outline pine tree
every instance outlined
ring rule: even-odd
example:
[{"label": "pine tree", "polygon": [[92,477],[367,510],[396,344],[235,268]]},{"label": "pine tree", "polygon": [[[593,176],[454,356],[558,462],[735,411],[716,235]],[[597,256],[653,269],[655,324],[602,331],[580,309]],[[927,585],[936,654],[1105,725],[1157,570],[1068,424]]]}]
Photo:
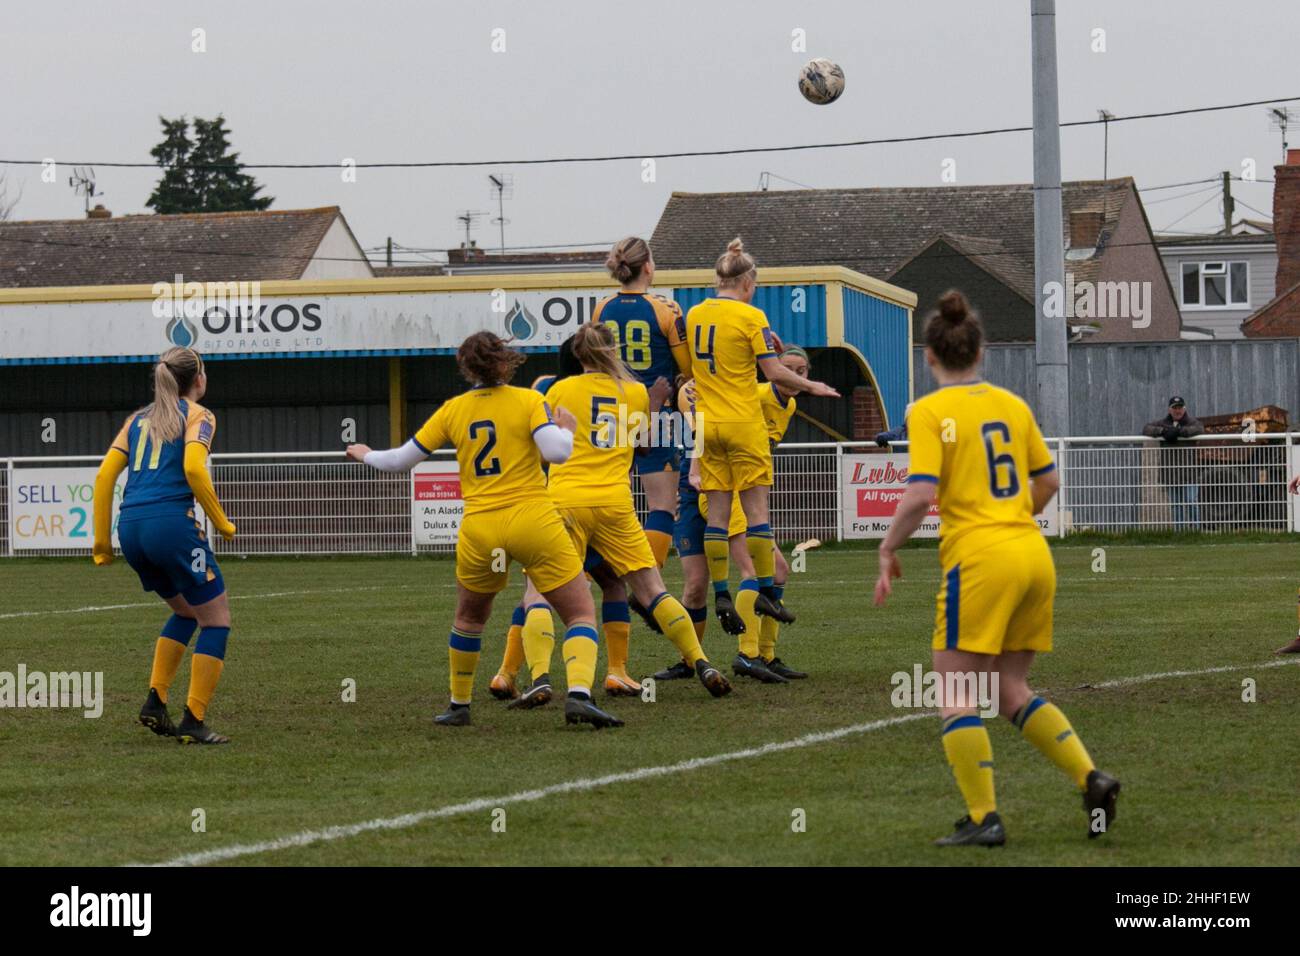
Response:
[{"label": "pine tree", "polygon": [[190,183],[190,174],[187,166],[193,147],[189,137],[189,123],[184,117],[173,120],[159,117],[164,133],[163,141],[151,150],[151,154],[163,169],[163,175],[147,202],[147,206],[159,214],[194,212]]},{"label": "pine tree", "polygon": [[257,196],[262,187],[252,177],[242,172],[237,153],[230,150],[229,133],[222,115],[212,120],[194,118],[194,138],[190,138],[188,120],[183,117],[173,120],[161,119],[165,139],[150,152],[164,169],[164,174],[147,204],[157,213],[183,213],[264,210],[272,204],[273,197]]}]

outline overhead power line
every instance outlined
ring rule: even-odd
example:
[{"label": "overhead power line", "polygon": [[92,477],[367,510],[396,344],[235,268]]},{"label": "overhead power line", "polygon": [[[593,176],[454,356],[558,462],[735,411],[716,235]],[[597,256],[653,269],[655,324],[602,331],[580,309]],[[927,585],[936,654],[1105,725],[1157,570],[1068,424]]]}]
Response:
[{"label": "overhead power line", "polygon": [[[788,152],[922,142],[1032,132],[1032,125],[966,131],[877,138],[814,144],[800,144],[704,150],[681,150],[672,152],[514,159],[462,160],[357,163],[350,168],[367,169],[410,168],[453,168],[612,162],[631,160],[691,158]],[[1235,103],[1117,116],[1104,120],[1098,118],[1059,123],[1061,129],[1189,115],[1300,101],[1300,95]],[[192,169],[229,168],[229,164],[177,164],[162,166],[154,162],[87,161],[63,164],[116,168],[153,168]],[[241,169],[341,169],[339,161],[304,163],[239,163]],[[0,159],[0,165],[43,165],[45,159]]]}]

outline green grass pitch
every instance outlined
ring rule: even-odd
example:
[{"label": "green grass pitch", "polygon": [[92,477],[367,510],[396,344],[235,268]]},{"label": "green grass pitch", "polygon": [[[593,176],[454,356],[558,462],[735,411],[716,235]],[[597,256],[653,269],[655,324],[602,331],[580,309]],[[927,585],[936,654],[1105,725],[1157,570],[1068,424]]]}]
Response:
[{"label": "green grass pitch", "polygon": [[[731,697],[713,701],[697,683],[660,683],[655,703],[611,701],[628,726],[614,732],[564,727],[559,702],[534,712],[510,712],[486,693],[519,588],[517,572],[486,632],[471,729],[435,729],[430,717],[445,705],[453,564],[436,558],[222,559],[235,616],[226,669],[209,722],[234,740],[228,747],[180,747],[134,723],[147,686],[153,641],[167,612],[142,591],[124,561],[98,570],[87,560],[0,561],[0,671],[103,671],[105,690],[102,718],[59,709],[0,710],[0,864],[90,865],[147,863],[489,799],[418,823],[233,857],[243,865],[471,864],[1300,865],[1300,747],[1296,746],[1300,667],[1276,666],[1270,651],[1293,637],[1300,558],[1291,539],[1180,543],[1075,543],[1054,549],[1060,577],[1055,652],[1039,659],[1034,684],[1064,708],[1096,760],[1125,783],[1117,824],[1103,840],[1088,841],[1079,798],[1062,776],[1002,721],[991,723],[999,802],[1010,840],[1002,851],[930,847],[963,811],[932,716],[660,775],[504,803],[504,833],[493,801],[524,791],[737,752],[912,713],[890,705],[890,675],[927,661],[938,569],[932,548],[904,553],[905,578],[884,611],[869,606],[875,554],[846,547],[813,552],[786,592],[800,620],[782,634],[781,655],[814,675],[808,681],[774,688],[739,681]],[[675,656],[665,640],[634,625],[631,671],[644,677]],[[704,644],[712,658],[729,661],[735,646],[712,621]],[[176,719],[189,677],[186,662],[171,692]],[[343,681],[356,681],[356,702],[342,702]],[[1104,574],[1092,570],[1097,546],[1106,548]],[[1242,701],[1245,679],[1255,681],[1256,701]],[[194,810],[203,809],[206,831],[193,832]],[[681,580],[670,558],[669,586]]]}]

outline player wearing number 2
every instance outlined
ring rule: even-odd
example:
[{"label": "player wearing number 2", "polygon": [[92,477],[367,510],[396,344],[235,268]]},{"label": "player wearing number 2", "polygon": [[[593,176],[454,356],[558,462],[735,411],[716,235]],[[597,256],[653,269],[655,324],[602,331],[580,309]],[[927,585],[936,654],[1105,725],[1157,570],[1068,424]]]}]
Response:
[{"label": "player wearing number 2", "polygon": [[598,646],[594,607],[578,555],[547,491],[541,460],[560,464],[572,454],[575,420],[562,411],[554,416],[540,392],[507,384],[525,358],[491,332],[472,333],[461,345],[456,356],[460,372],[474,387],[444,403],[403,447],[378,452],[364,445],[348,446],[348,457],[384,471],[406,471],[448,442],[455,447],[465,508],[456,546],[457,605],[449,642],[451,704],[434,722],[448,727],[470,724],[469,708],[483,631],[496,594],[507,584],[509,560],[525,565],[529,578],[565,623],[564,655],[570,692],[565,707],[566,723],[589,723],[598,727],[621,726],[620,720],[594,706],[590,698]]},{"label": "player wearing number 2", "polygon": [[1026,680],[1036,652],[1051,650],[1055,572],[1052,557],[1034,518],[1055,495],[1060,483],[1048,450],[1028,406],[1016,395],[982,381],[978,373],[983,347],[983,327],[960,292],[947,292],[925,325],[926,359],[940,387],[916,402],[908,417],[910,452],[908,487],[896,510],[890,530],[880,546],[875,602],[882,606],[901,570],[896,551],[917,529],[937,497],[941,523],[939,558],[943,572],[932,642],[934,670],[944,675],[942,743],[969,812],[939,845],[1000,845],[1006,836],[995,805],[991,740],[978,715],[968,675],[997,675],[998,682],[977,685],[997,688],[999,713],[1011,721],[1033,745],[1076,783],[1089,816],[1089,837],[1100,836],[1114,819],[1119,782],[1097,769],[1063,712],[1031,691]]}]

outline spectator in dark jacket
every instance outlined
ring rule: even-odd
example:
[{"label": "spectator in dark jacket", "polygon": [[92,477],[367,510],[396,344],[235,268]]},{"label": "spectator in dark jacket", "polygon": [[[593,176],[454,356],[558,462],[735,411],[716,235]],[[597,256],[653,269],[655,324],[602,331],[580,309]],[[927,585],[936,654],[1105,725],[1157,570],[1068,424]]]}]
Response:
[{"label": "spectator in dark jacket", "polygon": [[1142,429],[1145,436],[1162,440],[1160,473],[1162,481],[1167,487],[1176,527],[1199,530],[1200,520],[1198,499],[1200,486],[1196,483],[1195,453],[1192,448],[1176,448],[1181,440],[1192,438],[1205,432],[1204,426],[1187,410],[1185,399],[1176,395],[1170,399],[1168,413],[1164,418],[1149,423]]},{"label": "spectator in dark jacket", "polygon": [[875,438],[875,443],[882,448],[888,448],[891,442],[908,442],[908,433],[906,417],[913,405],[909,403],[905,409],[903,422],[899,427],[878,433]]}]

